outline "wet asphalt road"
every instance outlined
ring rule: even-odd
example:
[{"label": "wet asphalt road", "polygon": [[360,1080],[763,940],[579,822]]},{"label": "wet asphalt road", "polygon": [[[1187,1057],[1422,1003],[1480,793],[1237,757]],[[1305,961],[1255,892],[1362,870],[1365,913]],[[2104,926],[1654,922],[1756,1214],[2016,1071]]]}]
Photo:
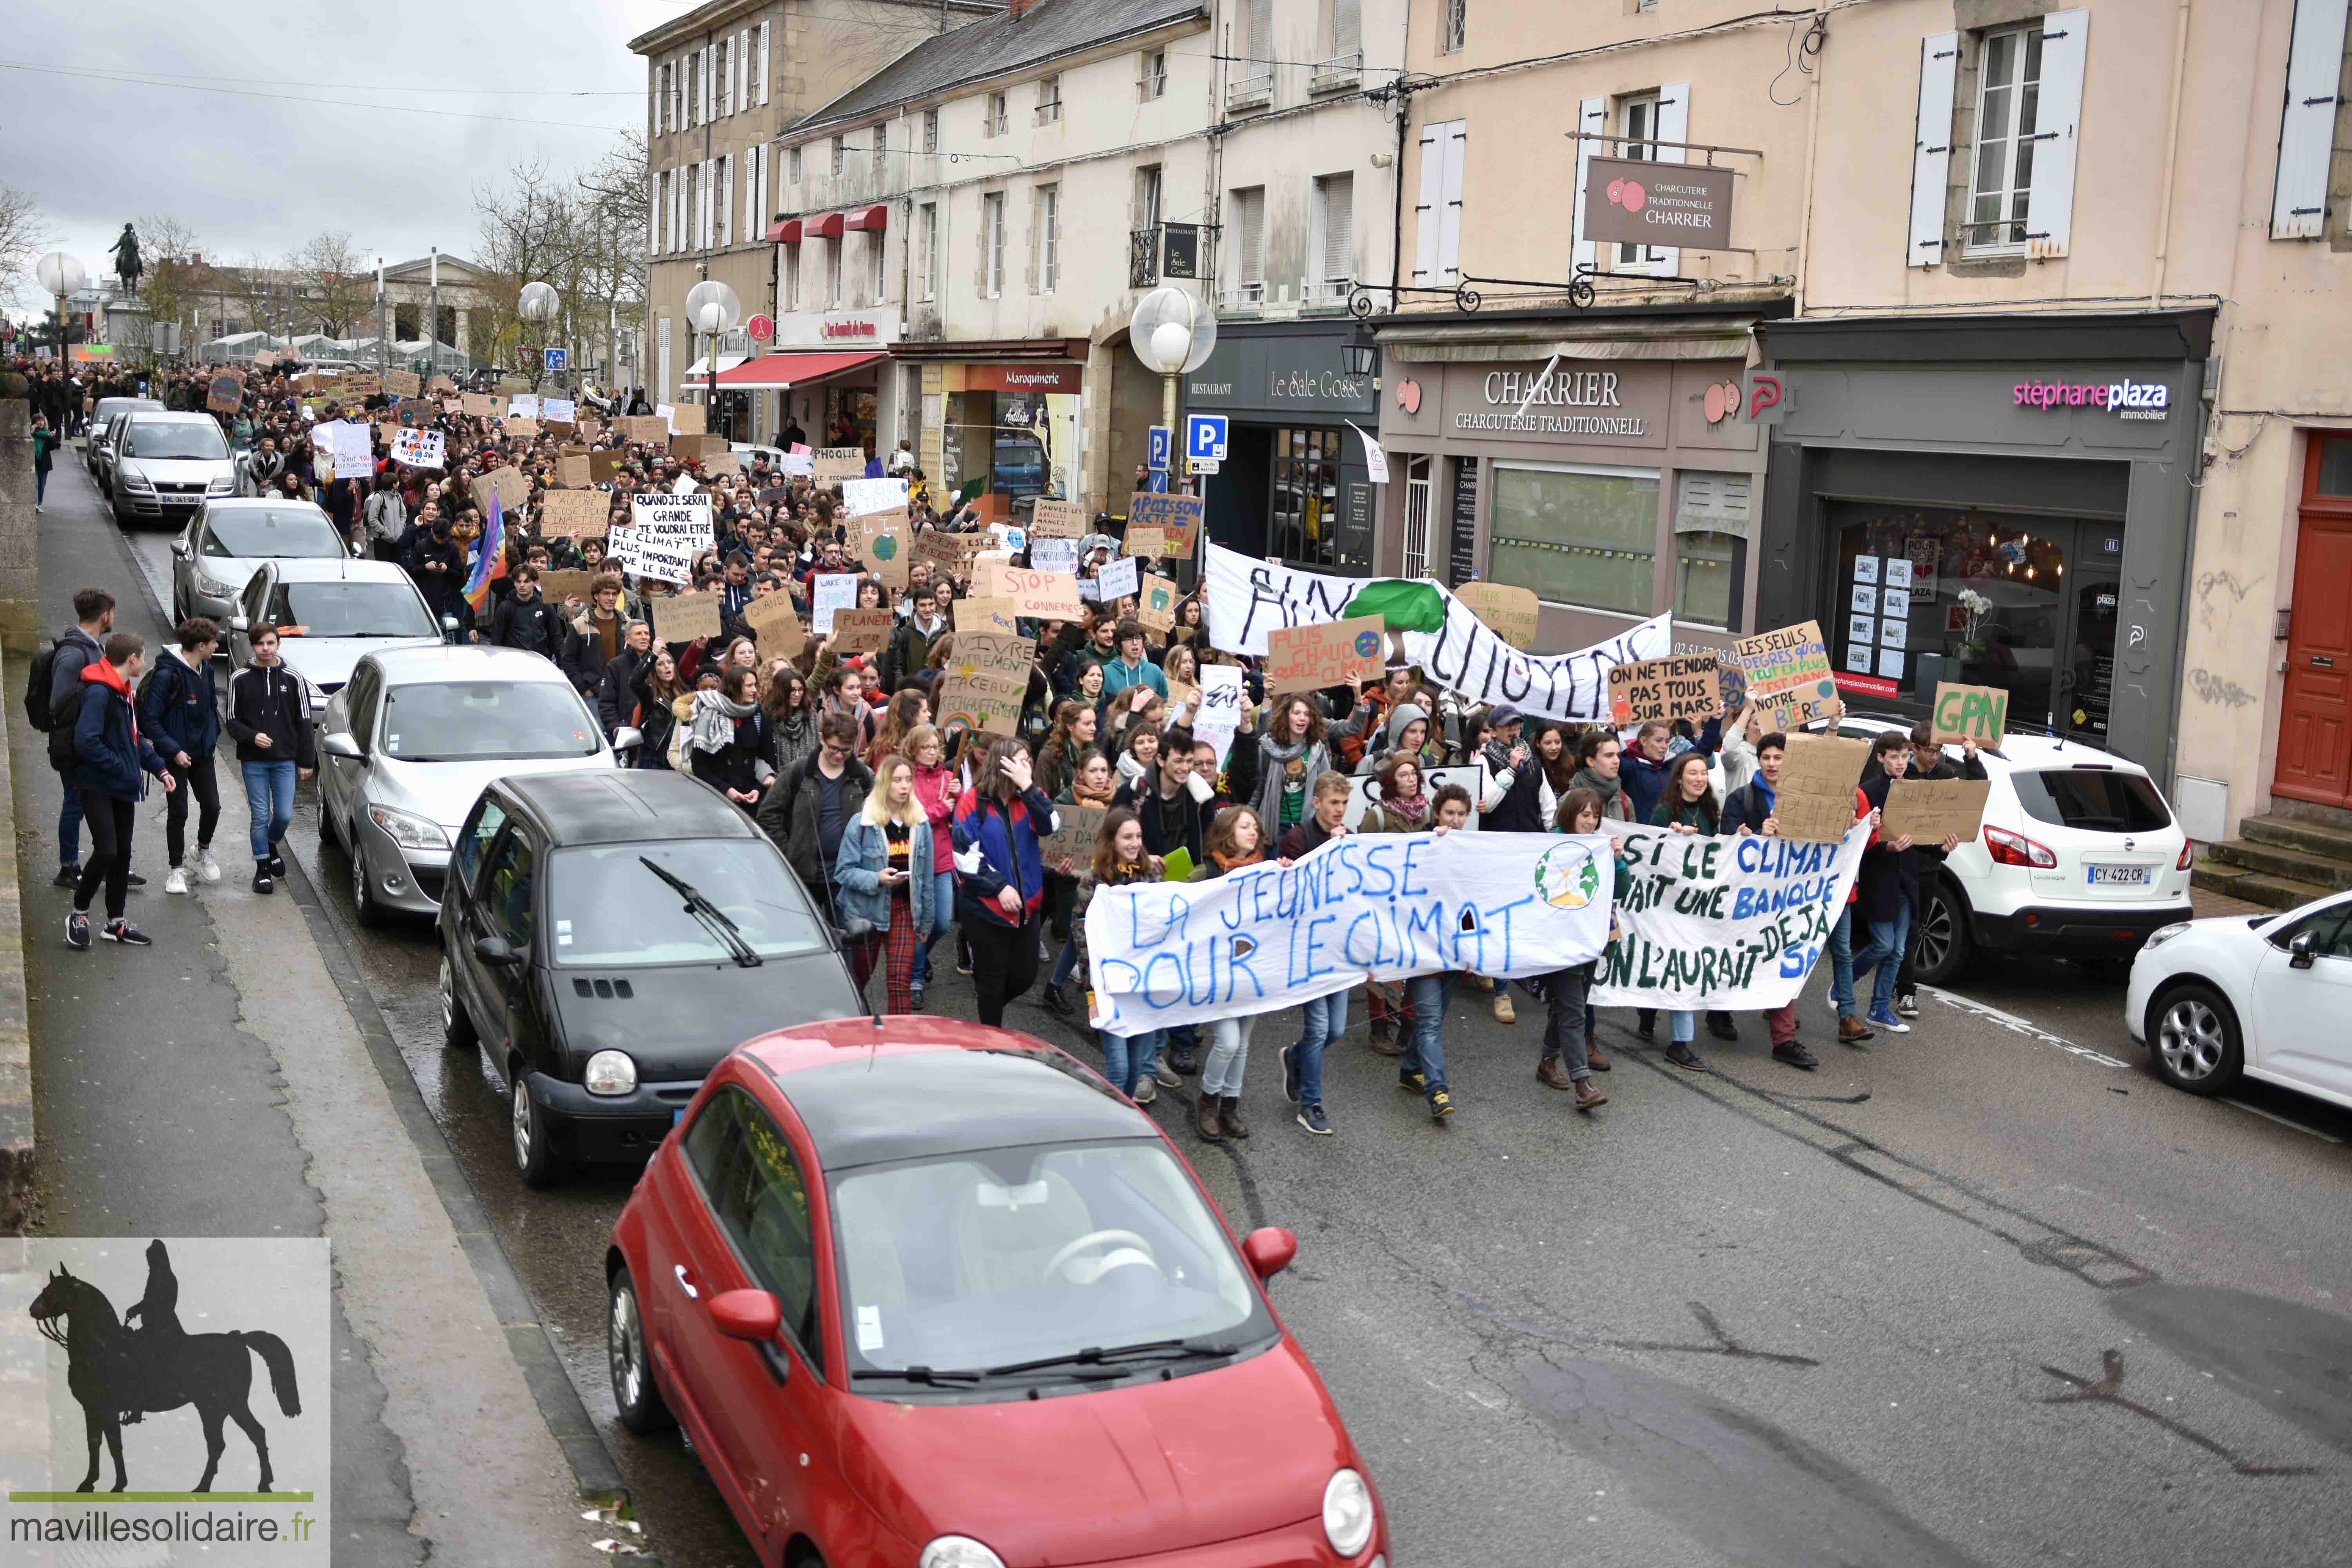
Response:
[{"label": "wet asphalt road", "polygon": [[[1698,1042],[1718,1072],[1696,1079],[1664,1065],[1623,1013],[1603,1016],[1609,1106],[1582,1117],[1533,1079],[1541,1016],[1522,997],[1515,1027],[1495,1024],[1480,993],[1459,993],[1444,1032],[1459,1115],[1441,1128],[1393,1084],[1393,1061],[1365,1050],[1362,1010],[1325,1068],[1336,1139],[1309,1139],[1288,1121],[1276,1049],[1296,1034],[1295,1014],[1261,1024],[1244,1098],[1255,1137],[1206,1150],[1188,1132],[1186,1090],[1154,1108],[1235,1226],[1287,1225],[1302,1245],[1273,1298],[1330,1386],[1384,1496],[1400,1564],[1746,1563],[2344,1563],[2352,1519],[2352,1119],[2282,1092],[2248,1089],[2226,1105],[2175,1093],[2155,1079],[2119,1019],[2123,978],[2028,961],[1977,974],[1958,994],[1926,994],[1916,1031],[1859,1052],[1837,1047],[1819,984],[1801,1010],[1822,1070],[1801,1075],[1768,1059],[1757,1019],[1738,1047]],[[601,1253],[634,1173],[604,1173],[532,1194],[512,1176],[498,1086],[478,1059],[440,1048],[431,928],[362,932],[350,921],[348,869],[319,839],[307,787],[289,841],[313,878],[632,1488],[653,1548],[672,1563],[751,1563],[721,1501],[677,1439],[637,1440],[614,1425],[604,1363]],[[1031,998],[1007,1022],[1099,1059]],[[971,1016],[969,981],[935,976],[933,1011]],[[165,541],[147,536],[133,548],[160,574]]]}]

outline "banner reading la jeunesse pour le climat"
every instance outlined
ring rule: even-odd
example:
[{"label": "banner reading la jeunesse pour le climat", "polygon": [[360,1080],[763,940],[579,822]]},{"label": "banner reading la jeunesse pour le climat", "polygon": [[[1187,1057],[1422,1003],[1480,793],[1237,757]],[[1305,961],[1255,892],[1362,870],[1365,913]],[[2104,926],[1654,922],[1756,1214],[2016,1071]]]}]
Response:
[{"label": "banner reading la jeunesse pour le climat", "polygon": [[1340,837],[1286,868],[1270,861],[1205,881],[1098,888],[1085,917],[1097,1026],[1121,1035],[1292,1007],[1362,984],[1449,971],[1470,971],[1497,978],[1540,974],[1591,962],[1607,942],[1613,879],[1608,837],[1475,833]]},{"label": "banner reading la jeunesse pour le climat", "polygon": [[1715,837],[1612,822],[1605,826],[1633,858],[1631,888],[1615,907],[1619,933],[1596,973],[1591,1000],[1595,1005],[1686,1010],[1752,1010],[1783,1006],[1801,991],[1845,903],[1871,832],[1867,822],[1856,825],[1840,844],[1813,844],[1759,836]]}]

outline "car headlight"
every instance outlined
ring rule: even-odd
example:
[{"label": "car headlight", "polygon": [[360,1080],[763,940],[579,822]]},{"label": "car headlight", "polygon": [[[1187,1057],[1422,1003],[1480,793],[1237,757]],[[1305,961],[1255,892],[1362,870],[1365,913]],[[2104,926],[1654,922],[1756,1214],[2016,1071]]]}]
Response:
[{"label": "car headlight", "polygon": [[194,573],[194,585],[198,593],[213,597],[226,597],[234,592],[230,585],[215,580],[199,570]]},{"label": "car headlight", "polygon": [[213,479],[208,484],[208,494],[228,494],[234,488],[235,480],[233,476],[225,476]]},{"label": "car headlight", "polygon": [[447,839],[439,825],[412,814],[380,805],[372,805],[367,809],[370,820],[391,837],[402,849],[445,850],[449,847]]},{"label": "car headlight", "polygon": [[2151,951],[2175,937],[2189,930],[2189,922],[2178,922],[2159,928],[2149,933],[2143,945],[2142,951]]},{"label": "car headlight", "polygon": [[151,482],[135,469],[121,469],[118,477],[125,488],[133,491],[152,493],[153,488]]},{"label": "car headlight", "polygon": [[637,1075],[633,1059],[624,1051],[604,1048],[593,1054],[585,1066],[584,1087],[591,1095],[617,1096],[632,1092],[637,1087]]},{"label": "car headlight", "polygon": [[1374,1524],[1374,1511],[1370,1490],[1360,1475],[1352,1468],[1343,1468],[1335,1471],[1327,1485],[1322,1506],[1322,1518],[1328,1542],[1334,1552],[1346,1558],[1360,1552],[1370,1541]]},{"label": "car headlight", "polygon": [[1004,1568],[1002,1560],[991,1549],[972,1539],[958,1535],[946,1535],[935,1539],[925,1547],[919,1557],[918,1568]]}]

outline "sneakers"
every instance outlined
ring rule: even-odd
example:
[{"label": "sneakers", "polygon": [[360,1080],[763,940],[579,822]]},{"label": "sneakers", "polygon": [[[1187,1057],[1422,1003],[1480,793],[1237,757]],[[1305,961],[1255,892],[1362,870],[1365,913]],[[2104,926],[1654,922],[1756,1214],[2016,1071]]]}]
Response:
[{"label": "sneakers", "polygon": [[90,947],[89,924],[88,915],[80,910],[69,914],[67,923],[67,939],[69,948],[85,951]]},{"label": "sneakers", "polygon": [[1190,1077],[1199,1070],[1196,1047],[1171,1045],[1164,1051],[1160,1059],[1171,1070],[1181,1076]]},{"label": "sneakers", "polygon": [[1653,1009],[1639,1009],[1637,1013],[1637,1033],[1645,1039],[1654,1038],[1656,1017],[1656,1011]]},{"label": "sneakers", "polygon": [[103,940],[132,946],[145,947],[152,945],[152,940],[123,920],[118,919],[108,922],[100,934]]},{"label": "sneakers", "polygon": [[1705,1072],[1708,1070],[1704,1062],[1685,1043],[1677,1041],[1670,1043],[1664,1054],[1664,1059],[1675,1066],[1694,1072]]},{"label": "sneakers", "polygon": [[189,889],[187,874],[182,868],[174,866],[167,875],[164,889],[168,895],[186,895]]},{"label": "sneakers", "polygon": [[206,883],[218,883],[222,879],[221,869],[208,847],[200,846],[196,853],[196,868],[201,879]]},{"label": "sneakers", "polygon": [[1770,1053],[1773,1058],[1791,1067],[1810,1071],[1818,1067],[1818,1058],[1798,1041],[1792,1040],[1773,1046]]},{"label": "sneakers", "polygon": [[971,956],[968,949],[959,944],[955,963],[955,969],[958,975],[970,976],[973,973]]},{"label": "sneakers", "polygon": [[1896,999],[1895,1010],[1897,1016],[1906,1019],[1916,1018],[1919,1012],[1916,993],[1906,991],[1900,994]]},{"label": "sneakers", "polygon": [[1515,1008],[1507,990],[1497,989],[1492,1006],[1492,1015],[1497,1024],[1511,1025],[1516,1023]]},{"label": "sneakers", "polygon": [[1296,1118],[1298,1124],[1312,1135],[1331,1136],[1335,1131],[1320,1102],[1302,1106]]},{"label": "sneakers", "polygon": [[1184,1080],[1163,1056],[1156,1064],[1153,1078],[1160,1087],[1171,1089],[1181,1088]]},{"label": "sneakers", "polygon": [[286,874],[285,861],[277,846],[273,846],[268,860],[270,872],[274,878],[282,879]]},{"label": "sneakers", "polygon": [[267,895],[274,893],[274,884],[268,861],[264,859],[257,862],[257,868],[251,886],[252,891],[257,894]]},{"label": "sneakers", "polygon": [[1197,1096],[1194,1109],[1196,1131],[1202,1141],[1210,1143],[1221,1142],[1224,1137],[1222,1121],[1222,1100],[1218,1097],[1202,1094]]},{"label": "sneakers", "polygon": [[1049,982],[1042,990],[1041,1000],[1044,1006],[1059,1017],[1069,1019],[1074,1016],[1075,1010],[1064,985]]},{"label": "sneakers", "polygon": [[1874,1032],[1857,1016],[1843,1016],[1839,1019],[1837,1038],[1841,1044],[1858,1047],[1863,1043],[1874,1037]]},{"label": "sneakers", "polygon": [[1473,973],[1468,977],[1472,985],[1478,990],[1491,992],[1496,989],[1496,982],[1490,977],[1480,974]]},{"label": "sneakers", "polygon": [[1426,1086],[1425,1075],[1420,1071],[1407,1068],[1400,1070],[1397,1082],[1401,1089],[1418,1093],[1423,1091]]},{"label": "sneakers", "polygon": [[1281,1048],[1280,1058],[1283,1071],[1285,1098],[1290,1102],[1296,1104],[1299,1102],[1301,1091],[1301,1077],[1296,1059],[1297,1046],[1293,1045]]},{"label": "sneakers", "polygon": [[1220,1112],[1223,1131],[1226,1137],[1237,1140],[1247,1139],[1250,1135],[1250,1129],[1242,1115],[1239,1096],[1223,1096]]},{"label": "sneakers", "polygon": [[1708,1012],[1706,1016],[1706,1029],[1713,1038],[1728,1042],[1738,1042],[1739,1036],[1736,1024],[1728,1013],[1717,1010]]},{"label": "sneakers", "polygon": [[1910,1033],[1910,1026],[1903,1022],[1890,1010],[1874,1009],[1867,1016],[1868,1023],[1876,1028],[1893,1034],[1900,1035]]},{"label": "sneakers", "polygon": [[52,886],[69,889],[77,888],[82,871],[79,861],[62,864],[52,880]]},{"label": "sneakers", "polygon": [[1150,1105],[1156,1099],[1157,1084],[1155,1079],[1146,1078],[1139,1083],[1131,1098],[1134,1103],[1139,1106]]},{"label": "sneakers", "polygon": [[1448,1091],[1442,1088],[1431,1093],[1428,1098],[1429,1110],[1433,1119],[1441,1121],[1454,1114],[1455,1107]]},{"label": "sneakers", "polygon": [[1548,1057],[1541,1059],[1536,1073],[1538,1081],[1552,1089],[1565,1090],[1572,1089],[1574,1081],[1570,1079],[1558,1058],[1553,1057]]},{"label": "sneakers", "polygon": [[126,886],[131,889],[140,889],[148,885],[148,879],[135,872],[128,872],[125,877]]},{"label": "sneakers", "polygon": [[1588,1079],[1575,1080],[1575,1095],[1574,1109],[1580,1111],[1589,1110],[1608,1102],[1609,1097]]}]

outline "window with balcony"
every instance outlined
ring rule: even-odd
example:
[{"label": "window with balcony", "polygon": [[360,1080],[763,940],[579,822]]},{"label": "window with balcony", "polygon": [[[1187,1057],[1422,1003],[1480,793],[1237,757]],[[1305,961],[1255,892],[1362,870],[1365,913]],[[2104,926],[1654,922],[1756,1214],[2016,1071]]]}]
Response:
[{"label": "window with balcony", "polygon": [[2043,30],[2039,23],[2029,27],[1987,36],[1980,53],[1973,172],[1964,247],[1972,255],[2019,253],[2026,247],[2042,59]]},{"label": "window with balcony", "polygon": [[1441,0],[1439,53],[1451,54],[1459,52],[1465,47],[1467,0]]},{"label": "window with balcony", "polygon": [[1355,87],[1360,82],[1362,67],[1360,0],[1328,0],[1328,34],[1325,57],[1315,65],[1308,82],[1311,91],[1334,90]]},{"label": "window with balcony", "polygon": [[1234,191],[1231,199],[1231,224],[1232,247],[1227,272],[1232,283],[1225,292],[1227,302],[1240,306],[1262,304],[1265,295],[1265,262],[1264,243],[1265,190],[1263,186]]},{"label": "window with balcony", "polygon": [[1008,95],[1003,92],[990,94],[985,104],[984,134],[991,137],[1001,137],[1009,133],[1009,116]]},{"label": "window with balcony", "polygon": [[1140,228],[1156,227],[1161,220],[1162,185],[1162,165],[1155,164],[1137,169],[1135,195],[1136,226]]},{"label": "window with balcony", "polygon": [[1246,7],[1239,18],[1243,29],[1229,52],[1238,58],[1232,62],[1226,95],[1228,110],[1264,107],[1272,102],[1276,49],[1272,30],[1272,0],[1246,0]]},{"label": "window with balcony", "polygon": [[1035,122],[1041,125],[1058,122],[1062,115],[1061,78],[1056,75],[1045,78],[1039,82],[1034,114]]},{"label": "window with balcony", "polygon": [[922,120],[922,149],[927,153],[936,153],[940,148],[940,117],[937,109],[925,110]]},{"label": "window with balcony", "polygon": [[1140,57],[1140,67],[1139,74],[1139,96],[1140,101],[1150,101],[1164,98],[1167,82],[1166,53],[1163,49],[1144,52]]}]

